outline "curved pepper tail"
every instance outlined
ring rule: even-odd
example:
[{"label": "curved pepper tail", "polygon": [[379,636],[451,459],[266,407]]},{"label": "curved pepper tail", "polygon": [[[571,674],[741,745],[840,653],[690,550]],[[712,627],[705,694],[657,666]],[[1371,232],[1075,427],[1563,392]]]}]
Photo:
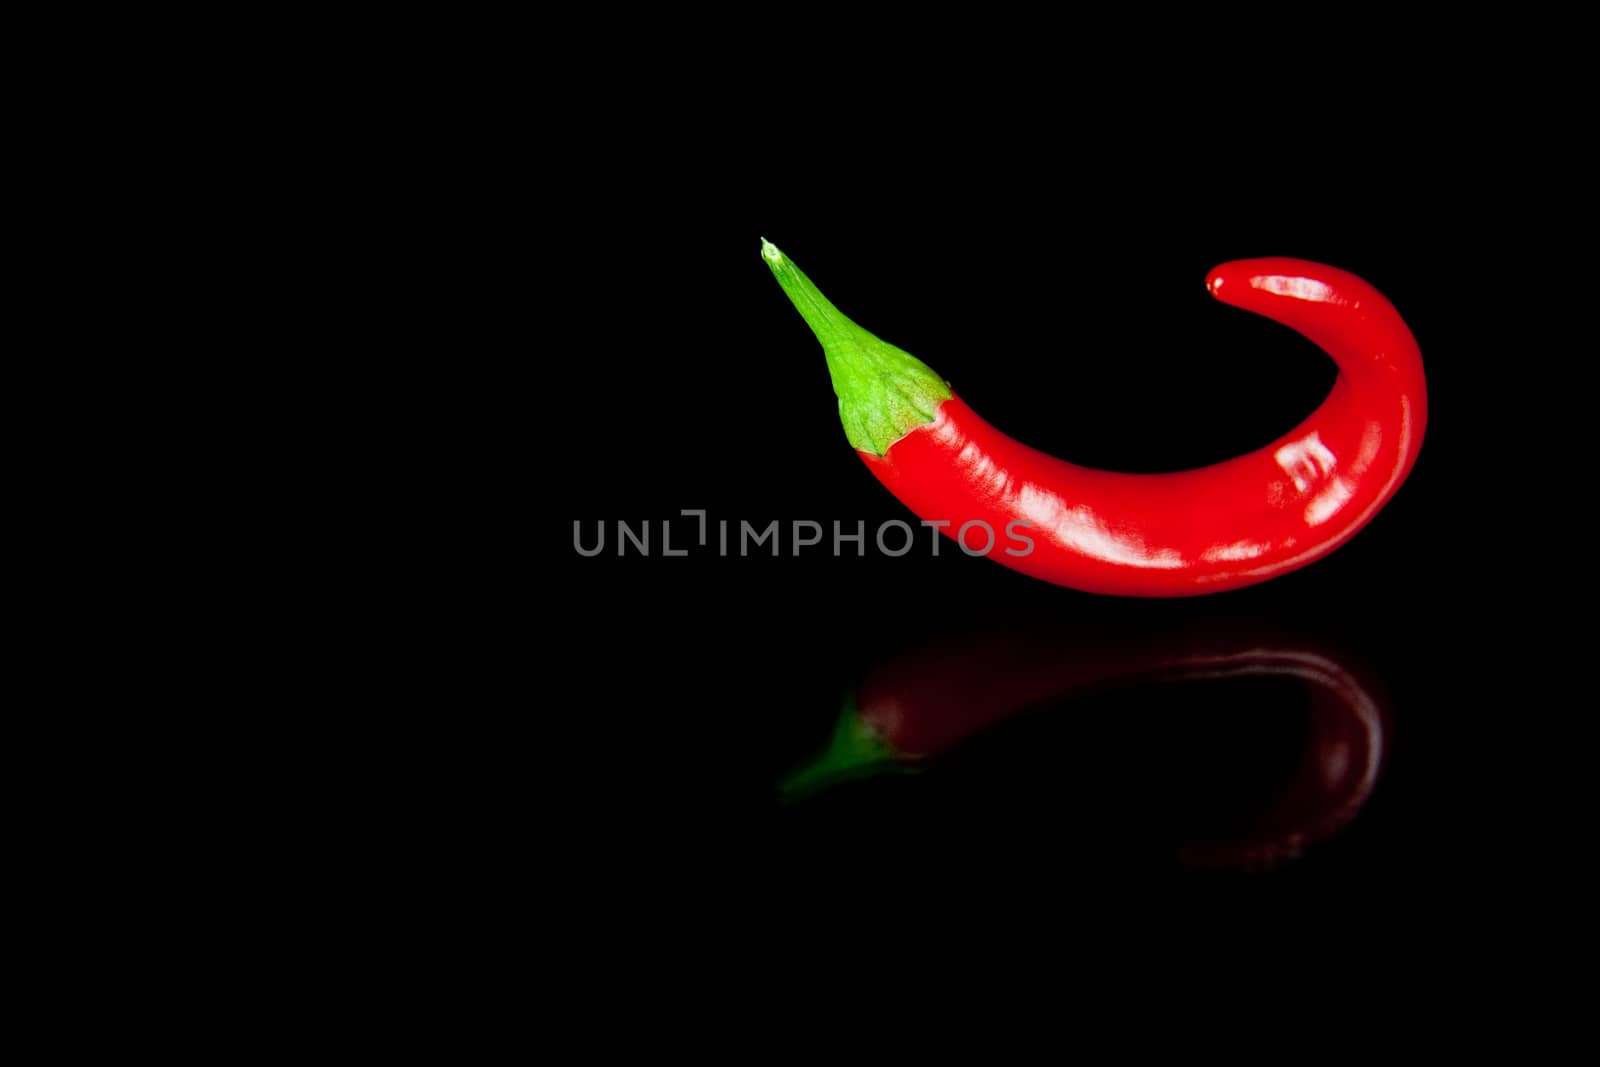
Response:
[{"label": "curved pepper tail", "polygon": [[1233,261],[1219,265],[1207,274],[1207,290],[1222,303],[1256,313],[1297,331],[1324,350],[1337,364],[1341,374],[1357,387],[1378,396],[1399,398],[1405,414],[1398,427],[1402,437],[1400,477],[1410,470],[1421,447],[1427,419],[1426,383],[1419,345],[1396,308],[1376,287],[1353,273],[1311,261],[1286,257],[1268,257]]}]

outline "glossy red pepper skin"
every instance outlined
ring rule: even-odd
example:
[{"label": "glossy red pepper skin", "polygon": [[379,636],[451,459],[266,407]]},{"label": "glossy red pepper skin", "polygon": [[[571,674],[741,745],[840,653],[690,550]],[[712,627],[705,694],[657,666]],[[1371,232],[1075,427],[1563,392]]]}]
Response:
[{"label": "glossy red pepper skin", "polygon": [[[1418,344],[1397,311],[1378,290],[1351,273],[1300,259],[1268,258],[1229,262],[1211,271],[1206,284],[1215,298],[1291,327],[1324,349],[1337,363],[1339,375],[1327,399],[1296,429],[1255,452],[1204,468],[1164,474],[1126,474],[1079,467],[1030,448],[992,427],[955,395],[939,404],[932,422],[917,426],[890,445],[883,456],[860,451],[870,470],[912,511],[954,538],[965,523],[981,519],[996,533],[988,558],[1052,583],[1101,594],[1165,597],[1212,593],[1266,581],[1314,562],[1349,539],[1393,496],[1416,462],[1427,420],[1426,387]],[[1025,556],[1005,552],[1025,547],[1005,534],[1007,525],[1020,519],[1035,547]],[[981,550],[987,537],[982,528],[972,528],[965,541],[970,550]]]}]

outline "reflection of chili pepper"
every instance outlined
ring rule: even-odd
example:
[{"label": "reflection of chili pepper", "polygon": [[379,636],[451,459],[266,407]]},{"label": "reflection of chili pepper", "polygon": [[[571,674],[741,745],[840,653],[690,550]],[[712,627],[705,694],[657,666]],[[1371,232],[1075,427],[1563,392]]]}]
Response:
[{"label": "reflection of chili pepper", "polygon": [[[966,545],[1024,573],[1066,586],[1098,593],[1143,596],[1195,595],[1253,584],[1297,569],[1332,551],[1368,522],[1396,491],[1417,458],[1426,423],[1426,391],[1419,349],[1399,314],[1375,288],[1349,273],[1310,262],[1284,258],[1235,261],[1213,269],[1206,284],[1213,297],[1295,328],[1329,353],[1339,366],[1339,377],[1325,402],[1292,432],[1260,450],[1208,467],[1174,473],[1135,475],[1077,467],[1020,444],[985,422],[920,361],[863,330],[839,312],[777,247],[765,242],[762,255],[823,346],[848,439],[881,482],[915,513]],[[1037,543],[1035,548],[998,549],[1003,531]]]},{"label": "reflection of chili pepper", "polygon": [[1099,688],[1251,677],[1288,677],[1304,683],[1310,701],[1309,735],[1293,778],[1251,824],[1235,828],[1226,839],[1187,843],[1180,851],[1180,861],[1199,866],[1261,867],[1294,856],[1303,846],[1332,835],[1354,817],[1375,785],[1384,753],[1385,717],[1380,689],[1348,655],[1317,642],[1243,630],[1209,628],[1195,633],[1122,635],[1105,631],[1017,630],[956,637],[902,655],[874,670],[847,700],[826,752],[782,783],[783,797],[794,801],[843,781],[918,767],[928,758],[946,755],[983,730],[1029,708]]}]

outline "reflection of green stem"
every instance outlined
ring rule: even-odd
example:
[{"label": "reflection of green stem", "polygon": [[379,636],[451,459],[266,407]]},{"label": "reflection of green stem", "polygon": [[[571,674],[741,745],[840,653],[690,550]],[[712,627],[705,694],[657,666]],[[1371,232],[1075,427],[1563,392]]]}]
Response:
[{"label": "reflection of green stem", "polygon": [[827,747],[821,755],[791,773],[780,783],[779,792],[783,801],[797,801],[841,782],[910,769],[903,765],[904,756],[895,750],[859,713],[853,692],[845,701]]}]

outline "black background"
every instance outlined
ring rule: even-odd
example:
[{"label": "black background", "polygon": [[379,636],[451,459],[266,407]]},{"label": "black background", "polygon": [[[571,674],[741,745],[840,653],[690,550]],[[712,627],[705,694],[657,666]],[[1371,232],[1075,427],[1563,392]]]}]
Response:
[{"label": "black background", "polygon": [[[1287,939],[1326,937],[1327,923],[1398,932],[1544,881],[1537,793],[1553,728],[1517,648],[1525,575],[1498,550],[1514,520],[1484,495],[1511,472],[1506,446],[1533,422],[1508,371],[1504,313],[1519,283],[1498,270],[1523,254],[1527,204],[1475,165],[1484,145],[1428,143],[1418,130],[1406,149],[1328,133],[1306,145],[1094,139],[923,141],[913,150],[773,138],[715,162],[685,144],[603,154],[564,173],[529,225],[534,294],[501,293],[521,310],[481,378],[497,428],[492,443],[513,514],[534,501],[531,743],[516,789],[532,780],[546,877],[663,930],[716,921],[745,931],[842,913],[911,925],[962,916],[1060,919],[1081,901],[1147,900]],[[930,364],[988,421],[1038,448],[1085,465],[1138,472],[1190,468],[1256,448],[1291,428],[1322,400],[1335,375],[1330,361],[1294,332],[1211,300],[1202,286],[1207,269],[1231,258],[1290,254],[1358,273],[1390,297],[1419,338],[1429,379],[1430,420],[1419,463],[1399,494],[1354,541],[1307,569],[1248,590],[1178,601],[1118,600],[1052,587],[955,551],[834,558],[825,545],[791,556],[790,521],[876,525],[909,514],[872,478],[844,440],[820,349],[761,261],[759,237],[774,240],[847,315]],[[1175,843],[1260,805],[1300,744],[1305,698],[1291,684],[1254,682],[1172,685],[1066,699],[1011,721],[914,776],[855,783],[803,806],[780,806],[775,783],[823,746],[845,692],[876,666],[938,635],[1036,624],[1173,632],[1234,626],[1309,635],[1341,647],[1381,678],[1391,711],[1385,772],[1352,826],[1268,874],[1190,873],[1174,862]],[[661,556],[662,520],[680,545],[693,540],[684,508],[785,529],[781,557]],[[616,521],[652,525],[651,557],[616,556]],[[573,548],[573,524],[610,526],[605,554],[582,559]],[[526,354],[527,381],[500,368]]]}]

